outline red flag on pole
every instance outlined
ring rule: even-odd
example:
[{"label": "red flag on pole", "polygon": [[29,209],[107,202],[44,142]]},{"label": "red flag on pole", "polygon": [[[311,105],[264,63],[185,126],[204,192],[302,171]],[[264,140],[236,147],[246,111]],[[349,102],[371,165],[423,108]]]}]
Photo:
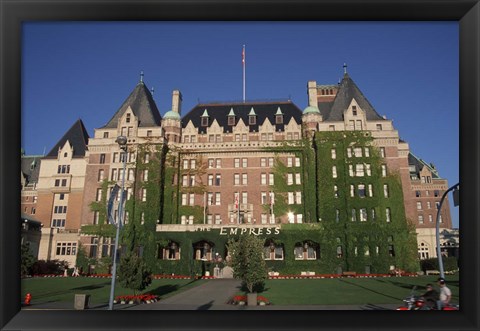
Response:
[{"label": "red flag on pole", "polygon": [[242,64],[245,64],[245,49],[243,46],[242,51]]},{"label": "red flag on pole", "polygon": [[239,202],[238,195],[237,193],[235,196],[235,208],[238,209]]}]

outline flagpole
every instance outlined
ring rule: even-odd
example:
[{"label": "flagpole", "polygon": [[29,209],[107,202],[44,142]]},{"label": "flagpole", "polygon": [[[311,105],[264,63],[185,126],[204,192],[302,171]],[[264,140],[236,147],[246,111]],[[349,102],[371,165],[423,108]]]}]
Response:
[{"label": "flagpole", "polygon": [[246,92],[246,78],[245,80],[246,72],[245,54],[245,45],[243,45],[242,56],[243,74],[243,101],[245,104],[246,95],[245,90]]}]

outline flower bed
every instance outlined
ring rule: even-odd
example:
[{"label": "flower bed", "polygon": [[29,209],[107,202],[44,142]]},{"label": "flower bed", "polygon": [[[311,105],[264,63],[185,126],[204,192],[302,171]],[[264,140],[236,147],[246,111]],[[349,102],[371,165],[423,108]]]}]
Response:
[{"label": "flower bed", "polygon": [[170,274],[172,275],[162,274],[158,274],[156,275],[152,275],[153,279],[191,279],[191,277],[190,276],[182,275],[176,275]]},{"label": "flower bed", "polygon": [[114,302],[115,303],[125,304],[144,303],[149,304],[155,302],[159,300],[159,298],[157,295],[147,294],[142,294],[138,295],[129,295],[119,296],[115,297]]},{"label": "flower bed", "polygon": [[[235,295],[229,302],[230,304],[237,305],[245,305],[247,301],[247,296],[245,295]],[[264,305],[268,305],[270,304],[269,300],[265,297],[263,296],[257,295],[257,304]]]},{"label": "flower bed", "polygon": [[[287,275],[269,276],[268,279],[313,279],[336,278],[367,278],[388,277],[395,277],[395,275],[387,274],[358,274],[352,275],[330,274],[320,274],[316,275]],[[406,277],[418,277],[418,274],[414,273],[408,273],[406,272],[401,274],[401,276]]]}]

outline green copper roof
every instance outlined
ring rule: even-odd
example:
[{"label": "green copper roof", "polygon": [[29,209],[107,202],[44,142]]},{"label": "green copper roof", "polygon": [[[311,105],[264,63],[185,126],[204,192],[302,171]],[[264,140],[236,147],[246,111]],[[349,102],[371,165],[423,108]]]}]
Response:
[{"label": "green copper roof", "polygon": [[255,112],[253,107],[252,107],[248,115],[252,116],[256,116],[257,114]]},{"label": "green copper roof", "polygon": [[179,113],[171,110],[166,113],[165,114],[163,118],[166,119],[171,119],[180,120],[180,116]]},{"label": "green copper roof", "polygon": [[283,115],[283,114],[280,107],[278,107],[277,112],[276,111],[275,115]]},{"label": "green copper roof", "polygon": [[206,108],[201,116],[202,117],[209,117],[207,109]]},{"label": "green copper roof", "polygon": [[318,107],[312,106],[308,106],[308,107],[304,109],[303,114],[316,113],[320,114],[320,111]]},{"label": "green copper roof", "polygon": [[228,116],[235,116],[235,114],[233,108],[231,108],[229,114],[228,112]]}]

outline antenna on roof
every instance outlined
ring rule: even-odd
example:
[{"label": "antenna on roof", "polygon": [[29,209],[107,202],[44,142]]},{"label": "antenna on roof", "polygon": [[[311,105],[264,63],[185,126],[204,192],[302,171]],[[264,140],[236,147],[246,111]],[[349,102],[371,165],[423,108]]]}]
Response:
[{"label": "antenna on roof", "polygon": [[143,83],[143,79],[144,75],[143,69],[140,74],[140,82]]},{"label": "antenna on roof", "polygon": [[151,87],[151,93],[153,97],[154,94],[154,87]]},{"label": "antenna on roof", "polygon": [[344,70],[344,74],[347,74],[347,65],[345,62],[343,65]]}]

